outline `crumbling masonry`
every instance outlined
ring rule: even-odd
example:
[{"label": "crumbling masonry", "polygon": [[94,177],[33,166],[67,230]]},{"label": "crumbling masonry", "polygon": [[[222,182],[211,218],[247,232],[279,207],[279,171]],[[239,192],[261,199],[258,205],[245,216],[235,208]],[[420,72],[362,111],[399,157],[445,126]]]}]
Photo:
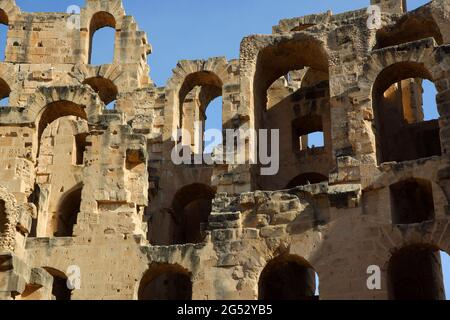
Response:
[{"label": "crumbling masonry", "polygon": [[[316,299],[316,278],[320,279],[320,299],[444,299],[439,250],[450,252],[450,1],[437,0],[408,13],[402,0],[371,0],[382,9],[382,26],[378,29],[369,29],[367,9],[334,15],[330,12],[280,21],[271,35],[252,35],[242,40],[239,59],[228,61],[222,57],[199,61],[179,61],[166,87],[158,88],[150,81],[147,59],[152,47],[132,16],[127,16],[120,0],[87,0],[80,14],[80,28],[68,28],[69,13],[23,13],[13,0],[0,0],[0,23],[8,26],[5,60],[0,63],[0,98],[9,97],[9,106],[0,108],[0,299]],[[207,104],[219,95],[223,98],[222,119],[224,128],[280,129],[280,170],[276,176],[261,176],[259,165],[175,165],[171,160],[174,133],[180,128],[192,130],[194,120],[204,121]],[[89,64],[93,33],[104,27],[115,28],[114,58],[112,64],[96,66]],[[439,119],[425,121],[421,96],[423,80],[434,82]],[[308,147],[308,134],[323,132],[324,147]],[[381,287],[368,286],[367,279],[380,267]],[[80,288],[70,289],[74,275],[79,279]],[[114,110],[104,107],[114,100]]]}]

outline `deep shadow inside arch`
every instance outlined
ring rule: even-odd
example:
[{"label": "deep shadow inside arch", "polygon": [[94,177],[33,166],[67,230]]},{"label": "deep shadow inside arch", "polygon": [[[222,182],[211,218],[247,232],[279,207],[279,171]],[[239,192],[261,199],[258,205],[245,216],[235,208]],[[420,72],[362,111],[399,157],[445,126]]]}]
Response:
[{"label": "deep shadow inside arch", "polygon": [[192,286],[191,277],[188,271],[177,265],[161,264],[157,264],[151,266],[147,272],[146,272],[141,280],[138,291],[138,300],[192,300]]},{"label": "deep shadow inside arch", "polygon": [[54,233],[54,237],[69,237],[73,235],[74,226],[77,222],[78,214],[80,210],[82,187],[81,185],[75,187],[69,191],[62,197],[58,206],[57,213],[56,215],[57,219],[56,229]]},{"label": "deep shadow inside arch", "polygon": [[433,220],[435,216],[433,195],[431,182],[423,179],[407,179],[409,180],[404,180],[390,186],[391,201],[392,207],[392,224],[407,224],[420,223],[426,221]]},{"label": "deep shadow inside arch", "polygon": [[64,100],[60,101],[49,103],[41,114],[38,121],[38,141],[40,142],[43,133],[46,127],[51,123],[59,118],[66,116],[75,116],[87,120],[87,115],[85,110],[85,106],[79,105],[69,101]]},{"label": "deep shadow inside arch", "polygon": [[109,79],[101,77],[92,77],[87,79],[82,83],[89,85],[94,91],[98,93],[100,98],[106,106],[117,99],[118,89],[116,85]]},{"label": "deep shadow inside arch", "polygon": [[260,275],[259,284],[259,300],[317,300],[316,291],[316,274],[313,268],[309,265],[307,261],[297,256],[291,255],[284,255],[273,259],[266,266]]},{"label": "deep shadow inside arch", "polygon": [[428,245],[422,245],[418,244],[405,247],[394,253],[388,264],[388,285],[389,299],[394,300],[445,300],[445,292],[440,253],[438,248]]},{"label": "deep shadow inside arch", "polygon": [[208,222],[208,218],[211,212],[212,204],[212,200],[215,195],[215,191],[210,187],[203,184],[195,183],[182,188],[176,193],[172,202],[173,218],[175,225],[173,232],[172,244],[201,243],[204,238],[202,231],[202,227]]}]

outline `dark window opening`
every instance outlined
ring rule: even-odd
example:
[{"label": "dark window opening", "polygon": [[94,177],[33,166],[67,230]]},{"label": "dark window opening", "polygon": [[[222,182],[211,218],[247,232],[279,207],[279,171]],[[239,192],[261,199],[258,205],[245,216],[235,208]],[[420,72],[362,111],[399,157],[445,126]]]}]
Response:
[{"label": "dark window opening", "polygon": [[394,253],[388,264],[388,286],[389,298],[392,300],[445,300],[445,290],[439,249],[430,246],[422,245],[414,245],[405,247]]},{"label": "dark window opening", "polygon": [[86,133],[81,133],[83,134],[79,134],[75,135],[76,151],[76,165],[83,165],[84,163],[84,154],[86,150],[87,144],[86,137],[87,139],[88,134]]},{"label": "dark window opening", "polygon": [[317,300],[319,297],[315,294],[319,292],[316,288],[316,280],[318,276],[312,267],[303,259],[299,257],[291,255],[286,255],[274,259],[269,262],[262,272],[259,281],[259,300]]},{"label": "dark window opening", "polygon": [[390,186],[392,210],[392,224],[408,224],[419,223],[434,219],[434,205],[431,182],[425,180],[413,179],[402,181]]},{"label": "dark window opening", "polygon": [[431,89],[432,83],[423,79],[431,79],[429,72],[420,65],[415,63],[397,63],[387,68],[378,76],[373,89],[373,98],[375,117],[374,129],[377,142],[377,153],[378,163],[394,161],[401,162],[441,155],[440,131],[437,111],[436,98],[431,95],[437,91]]},{"label": "dark window opening", "polygon": [[74,227],[77,222],[77,217],[80,210],[82,188],[78,187],[73,190],[68,192],[65,196],[63,196],[58,207],[57,214],[57,220],[56,231],[54,234],[55,237],[69,237],[73,236],[73,231]]},{"label": "dark window opening", "polygon": [[182,188],[177,192],[173,200],[172,205],[173,214],[172,218],[174,222],[173,239],[173,244],[200,243],[204,240],[203,228],[207,223],[212,207],[212,200],[216,193],[208,186],[201,184],[193,184]]},{"label": "dark window opening", "polygon": [[138,292],[138,300],[192,300],[192,282],[189,273],[185,270],[178,266],[168,265],[162,265],[151,268],[142,278]]}]

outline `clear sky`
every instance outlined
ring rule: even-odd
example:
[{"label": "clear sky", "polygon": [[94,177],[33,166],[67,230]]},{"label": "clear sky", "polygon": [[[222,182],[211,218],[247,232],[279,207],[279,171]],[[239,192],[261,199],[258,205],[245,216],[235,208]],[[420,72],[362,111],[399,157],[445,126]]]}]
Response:
[{"label": "clear sky", "polygon": [[[240,42],[243,37],[252,34],[264,34],[271,33],[271,27],[281,19],[328,11],[335,13],[364,8],[369,5],[369,0],[225,0],[122,0],[127,14],[134,16],[141,30],[146,31],[154,50],[153,54],[148,59],[151,69],[151,76],[157,86],[164,86],[178,60],[187,59],[199,59],[217,56],[224,56],[230,59],[238,58]],[[25,11],[36,12],[65,12],[69,5],[84,6],[84,0],[16,0],[17,4]],[[107,63],[112,60],[112,45],[113,33],[105,29],[96,32],[93,60],[94,64]],[[436,118],[435,89],[431,83],[425,83],[424,106],[428,118]],[[207,116],[215,119],[209,122],[209,127],[220,128],[220,98],[207,109]],[[408,0],[408,9],[412,10],[428,2],[427,0]],[[443,265],[445,273],[450,275],[450,258],[444,254]],[[450,277],[446,277],[446,285],[450,299]],[[0,40],[5,38],[4,28],[0,32]],[[4,56],[4,48],[0,48],[0,57]]]}]

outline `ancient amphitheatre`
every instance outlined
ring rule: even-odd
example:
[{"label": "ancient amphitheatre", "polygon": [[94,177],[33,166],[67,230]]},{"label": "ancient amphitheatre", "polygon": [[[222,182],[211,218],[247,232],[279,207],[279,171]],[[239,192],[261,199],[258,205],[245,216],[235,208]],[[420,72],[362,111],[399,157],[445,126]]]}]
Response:
[{"label": "ancient amphitheatre", "polygon": [[[155,86],[146,57],[152,52],[151,44],[132,16],[127,15],[121,0],[86,0],[80,13],[78,28],[67,28],[71,13],[26,13],[12,0],[0,0],[0,23],[8,26],[5,57],[0,64],[0,98],[8,98],[8,106],[0,107],[0,299],[15,300],[113,299],[130,300],[174,299],[193,300],[319,299],[316,279],[320,279],[320,299],[445,299],[439,251],[450,252],[450,1],[438,0],[408,12],[403,0],[366,0],[381,9],[381,26],[369,29],[367,8],[339,14],[329,12],[282,20],[266,35],[250,35],[242,40],[238,59],[228,61],[225,57],[179,61],[165,87]],[[221,95],[223,129],[280,129],[280,167],[276,176],[261,176],[259,164],[175,165],[171,160],[174,132],[182,128],[191,132],[195,121],[204,122],[207,105]],[[103,65],[90,64],[93,33],[106,26],[115,29],[114,63]],[[436,86],[438,119],[424,120],[422,81],[431,81]],[[369,266],[379,266],[381,287],[374,289],[367,285]],[[323,134],[324,146],[309,147],[308,135],[319,132]],[[67,284],[74,273],[79,273],[79,287],[71,289]],[[105,108],[115,100],[115,109]]]}]

